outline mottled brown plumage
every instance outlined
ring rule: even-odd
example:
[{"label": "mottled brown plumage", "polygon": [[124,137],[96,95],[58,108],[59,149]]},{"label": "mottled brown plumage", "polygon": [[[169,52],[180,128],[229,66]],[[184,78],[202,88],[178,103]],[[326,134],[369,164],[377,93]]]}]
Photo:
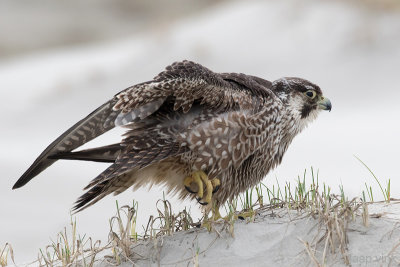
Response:
[{"label": "mottled brown plumage", "polygon": [[[125,89],[67,131],[49,146],[15,184],[14,189],[23,186],[35,176],[59,159],[73,159],[112,162],[111,166],[89,183],[87,192],[78,199],[75,208],[79,210],[91,205],[111,193],[118,194],[130,187],[136,188],[150,184],[165,184],[170,192],[177,193],[183,198],[194,198],[195,194],[188,192],[183,185],[184,178],[196,171],[204,171],[210,179],[218,178],[221,184],[219,190],[213,194],[212,198],[218,205],[256,184],[273,168],[281,162],[284,153],[295,136],[311,121],[316,118],[319,110],[332,108],[329,100],[323,97],[319,86],[299,78],[282,78],[272,83],[260,78],[243,74],[229,73],[215,73],[200,65],[189,61],[173,63],[151,81],[139,84]],[[121,143],[75,152],[73,150],[116,126],[124,126],[128,129]]]}]

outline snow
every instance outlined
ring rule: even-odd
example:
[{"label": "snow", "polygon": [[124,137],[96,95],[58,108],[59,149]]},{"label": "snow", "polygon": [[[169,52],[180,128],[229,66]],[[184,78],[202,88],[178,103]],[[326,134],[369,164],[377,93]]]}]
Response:
[{"label": "snow", "polygon": [[[296,76],[308,79],[320,86],[333,105],[332,113],[324,113],[294,140],[280,166],[266,177],[265,184],[292,182],[308,168],[320,169],[319,179],[338,191],[338,185],[343,184],[346,195],[359,196],[366,183],[373,186],[375,199],[382,198],[374,180],[368,172],[352,155],[358,156],[373,170],[383,183],[391,178],[392,197],[400,194],[398,159],[400,143],[398,72],[400,68],[400,18],[397,12],[371,8],[341,1],[284,1],[273,0],[269,1],[224,2],[211,9],[173,23],[113,42],[58,49],[6,60],[0,63],[0,96],[2,100],[0,122],[1,127],[0,152],[1,175],[0,184],[0,245],[8,241],[13,245],[17,262],[24,262],[34,259],[39,248],[45,246],[70,220],[68,212],[83,187],[107,165],[84,162],[58,162],[37,177],[25,187],[12,191],[11,186],[47,145],[65,130],[121,90],[133,84],[149,80],[171,62],[186,59],[196,61],[217,72],[241,72],[273,80],[286,76]],[[139,225],[145,224],[149,215],[156,213],[155,202],[162,197],[162,188],[153,188],[148,193],[146,188],[133,193],[129,190],[117,197],[108,197],[89,209],[77,215],[78,231],[96,239],[107,240],[108,219],[115,213],[115,198],[122,204],[131,203],[132,198],[139,201]],[[93,146],[116,142],[121,131],[116,131],[89,143]],[[189,205],[196,216],[201,216],[195,202],[181,203],[172,198],[175,211]]]}]

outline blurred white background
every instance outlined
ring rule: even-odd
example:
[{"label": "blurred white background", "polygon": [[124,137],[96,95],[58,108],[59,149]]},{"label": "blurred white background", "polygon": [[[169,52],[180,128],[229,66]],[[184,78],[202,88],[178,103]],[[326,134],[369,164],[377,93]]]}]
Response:
[{"label": "blurred white background", "polygon": [[[152,1],[56,1],[44,0],[32,1],[0,1],[0,172],[0,245],[10,242],[13,246],[17,263],[33,261],[38,253],[70,220],[69,210],[85,185],[108,165],[99,163],[59,161],[22,188],[12,192],[12,185],[42,151],[59,135],[119,91],[133,84],[149,80],[173,62],[185,59],[196,61],[217,72],[241,72],[273,80],[285,76],[298,76],[317,83],[334,106],[331,113],[323,112],[314,123],[294,140],[281,165],[264,179],[266,184],[291,182],[312,166],[320,172],[320,183],[325,182],[337,193],[342,183],[347,196],[360,196],[365,182],[374,186],[374,197],[383,198],[371,175],[352,155],[358,155],[384,183],[391,178],[392,197],[400,198],[400,172],[398,152],[400,148],[399,72],[400,68],[400,8],[397,1],[334,1],[301,0],[239,1],[198,1],[175,0],[164,6]],[[79,233],[106,241],[108,233],[108,219],[115,213],[115,199],[122,205],[131,203],[132,199],[139,200],[139,226],[146,223],[149,215],[156,213],[155,203],[162,195],[162,187],[133,192],[129,190],[117,197],[108,197],[76,216]],[[91,146],[115,142],[121,132],[117,130],[93,142]],[[200,216],[197,204],[193,202],[181,203],[173,200],[176,211],[186,206],[191,208],[195,215]]]}]

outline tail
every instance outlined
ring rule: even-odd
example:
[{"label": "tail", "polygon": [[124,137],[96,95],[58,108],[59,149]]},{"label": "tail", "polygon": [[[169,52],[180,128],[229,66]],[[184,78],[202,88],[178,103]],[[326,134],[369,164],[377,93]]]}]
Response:
[{"label": "tail", "polygon": [[114,122],[117,117],[119,112],[112,109],[116,102],[116,99],[112,99],[98,108],[86,117],[74,125],[59,137],[44,150],[29,168],[18,180],[14,185],[13,189],[19,188],[23,186],[40,173],[59,159],[55,155],[69,152],[115,127],[115,123]]},{"label": "tail", "polygon": [[124,151],[119,156],[117,160],[102,173],[90,182],[84,189],[89,190],[77,200],[73,209],[74,212],[78,212],[92,205],[106,196],[111,193],[121,193],[132,185],[136,181],[131,179],[131,171],[138,171],[153,164],[156,164],[163,160],[177,155],[187,150],[180,147],[178,143],[162,142],[161,140],[158,144],[150,148],[139,151],[138,150]]}]

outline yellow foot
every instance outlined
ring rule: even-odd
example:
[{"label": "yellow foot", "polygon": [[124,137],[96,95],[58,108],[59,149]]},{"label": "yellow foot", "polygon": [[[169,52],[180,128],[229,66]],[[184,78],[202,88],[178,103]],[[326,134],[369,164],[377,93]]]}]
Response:
[{"label": "yellow foot", "polygon": [[201,224],[201,227],[203,227],[207,229],[209,231],[211,231],[213,224],[217,221],[222,218],[219,211],[219,206],[218,206],[214,204],[211,209],[211,217],[207,217],[208,211],[205,211],[204,219]]},{"label": "yellow foot", "polygon": [[[211,209],[211,217],[208,217],[206,212],[204,219],[201,224],[201,227],[207,228],[210,232],[212,228],[219,219],[221,219],[226,222],[232,225],[235,221],[239,219],[239,220],[254,221],[254,218],[256,214],[256,212],[252,210],[244,211],[243,211],[238,214],[233,213],[229,214],[224,217],[222,217],[219,211],[219,208],[215,206]],[[233,227],[232,230],[233,232]]]},{"label": "yellow foot", "polygon": [[244,211],[240,212],[237,216],[238,219],[245,220],[247,218],[251,219],[249,220],[253,220],[253,219],[255,215],[255,211],[251,210],[247,211]]},{"label": "yellow foot", "polygon": [[[252,210],[248,210],[250,211],[243,211],[237,214],[235,213],[231,213],[226,215],[225,217],[221,217],[221,215],[219,215],[219,211],[217,216],[220,216],[215,218],[217,218],[217,219],[221,218],[227,222],[230,222],[235,221],[239,219],[241,220],[245,220],[249,219],[251,221],[253,220],[256,214],[256,212]],[[213,213],[213,215],[214,217],[216,213]]]},{"label": "yellow foot", "polygon": [[[202,171],[198,171],[194,172],[189,176],[184,179],[184,185],[187,190],[191,193],[193,193],[197,194],[197,199],[201,205],[206,205],[211,202],[212,196],[213,193],[217,192],[220,187],[220,183],[219,179],[215,178],[211,180],[209,180],[207,175]],[[197,186],[197,191],[193,190],[191,186],[194,182]]]}]

